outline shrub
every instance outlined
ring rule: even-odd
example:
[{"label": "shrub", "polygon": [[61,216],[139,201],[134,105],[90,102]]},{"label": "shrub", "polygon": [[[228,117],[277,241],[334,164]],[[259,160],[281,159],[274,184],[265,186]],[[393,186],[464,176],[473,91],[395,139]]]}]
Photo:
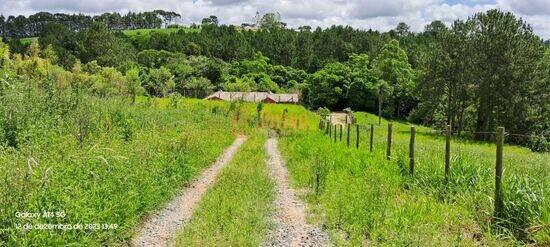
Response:
[{"label": "shrub", "polygon": [[330,114],[330,110],[328,108],[324,107],[321,107],[317,109],[317,113],[322,119],[326,119],[329,115]]}]

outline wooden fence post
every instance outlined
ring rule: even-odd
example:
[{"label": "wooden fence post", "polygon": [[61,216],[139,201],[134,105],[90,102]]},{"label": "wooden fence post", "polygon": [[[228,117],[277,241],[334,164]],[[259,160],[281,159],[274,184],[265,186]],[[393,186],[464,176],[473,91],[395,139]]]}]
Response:
[{"label": "wooden fence post", "polygon": [[350,145],[350,130],[351,126],[349,122],[347,125],[347,147],[351,146]]},{"label": "wooden fence post", "polygon": [[359,148],[360,138],[360,129],[359,124],[356,124],[356,146],[357,150]]},{"label": "wooden fence post", "polygon": [[340,132],[339,135],[339,141],[341,142],[342,141],[343,129],[343,125],[340,124],[339,127]]},{"label": "wooden fence post", "polygon": [[328,121],[325,120],[325,134],[328,134],[329,132],[329,125],[330,125]]},{"label": "wooden fence post", "polygon": [[392,123],[388,123],[388,127],[387,144],[387,148],[386,152],[387,160],[390,160],[391,155],[391,151],[392,133]]},{"label": "wooden fence post", "polygon": [[445,156],[445,181],[448,181],[448,177],[450,170],[450,153],[451,135],[451,125],[447,125],[446,128],[446,137]]},{"label": "wooden fence post", "polygon": [[370,133],[370,152],[374,151],[373,150],[373,138],[374,130],[374,126],[375,125],[371,124]]},{"label": "wooden fence post", "polygon": [[500,217],[502,212],[503,205],[502,190],[503,168],[503,156],[504,134],[505,130],[504,127],[498,127],[496,135],[496,160],[495,179],[495,183],[494,214],[496,218]]},{"label": "wooden fence post", "polygon": [[335,123],[334,128],[334,132],[333,139],[335,143],[337,140],[337,126]]},{"label": "wooden fence post", "polygon": [[415,136],[416,131],[414,126],[411,126],[410,133],[409,153],[409,171],[410,175],[413,175],[414,173],[414,169],[415,163],[414,154]]}]

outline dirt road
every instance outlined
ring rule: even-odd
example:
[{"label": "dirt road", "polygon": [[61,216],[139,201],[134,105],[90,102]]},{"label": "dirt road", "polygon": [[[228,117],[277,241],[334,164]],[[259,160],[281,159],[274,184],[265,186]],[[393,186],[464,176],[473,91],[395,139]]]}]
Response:
[{"label": "dirt road", "polygon": [[214,183],[218,174],[226,164],[228,164],[240,146],[246,141],[246,137],[238,137],[231,146],[227,148],[214,164],[201,174],[199,178],[181,191],[180,195],[167,204],[165,208],[148,219],[142,227],[140,231],[132,241],[132,246],[171,246],[177,231],[183,227],[188,222],[199,203],[206,192]]},{"label": "dirt road", "polygon": [[268,165],[272,176],[276,182],[277,188],[277,196],[276,203],[277,211],[275,217],[276,228],[271,234],[264,246],[329,246],[330,242],[327,234],[319,228],[310,225],[306,223],[306,206],[297,198],[293,189],[289,187],[289,175],[279,152],[277,145],[278,142],[276,137],[271,137],[267,142],[265,147],[268,157]]}]

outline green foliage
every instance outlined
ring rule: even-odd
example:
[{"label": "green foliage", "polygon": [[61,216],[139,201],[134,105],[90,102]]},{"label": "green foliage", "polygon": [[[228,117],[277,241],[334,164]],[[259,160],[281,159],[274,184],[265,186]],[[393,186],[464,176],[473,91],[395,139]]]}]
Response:
[{"label": "green foliage", "polygon": [[[11,120],[3,118],[15,110],[18,114],[15,119],[17,148],[8,148],[4,135],[0,135],[0,204],[4,206],[0,213],[0,225],[6,227],[0,233],[0,242],[9,245],[63,245],[74,243],[89,245],[117,245],[127,242],[140,220],[172,197],[177,190],[208,165],[212,163],[219,154],[232,140],[230,120],[222,115],[210,114],[204,102],[184,102],[185,109],[170,109],[160,106],[154,108],[144,106],[139,102],[133,107],[124,100],[115,98],[103,99],[92,96],[83,98],[80,102],[86,103],[75,108],[63,102],[61,91],[51,96],[40,89],[32,90],[30,98],[22,86],[13,92],[21,101],[13,97],[0,97],[0,119],[2,130],[12,128],[4,123]],[[115,230],[84,232],[79,230],[63,231],[33,231],[24,232],[15,229],[15,225],[46,223],[57,224],[90,224],[99,222],[119,225]],[[62,219],[24,219],[15,217],[15,212],[39,212],[43,211],[65,212],[67,216]],[[211,134],[213,138],[202,138]]]},{"label": "green foliage", "polygon": [[145,89],[149,92],[154,96],[168,96],[170,92],[174,91],[175,85],[173,78],[173,76],[168,69],[164,67],[160,67],[159,69],[150,69],[148,74],[145,80],[144,85]]},{"label": "green foliage", "polygon": [[520,239],[530,239],[528,227],[531,227],[533,222],[539,222],[544,218],[543,211],[544,197],[545,195],[543,185],[538,181],[534,179],[516,176],[511,176],[504,185],[504,204],[503,215],[497,220],[496,225],[508,229],[516,236]]},{"label": "green foliage", "polygon": [[126,86],[128,93],[128,94],[131,99],[132,104],[135,103],[136,96],[141,93],[143,89],[141,85],[141,80],[139,75],[139,71],[140,72],[138,68],[134,68],[127,70],[125,74],[126,80],[127,85]]},{"label": "green foliage", "polygon": [[215,88],[212,84],[209,79],[202,77],[193,77],[187,81],[184,86],[185,89],[189,89],[207,91],[211,91]]},{"label": "green foliage", "polygon": [[321,118],[322,119],[327,119],[327,118],[330,114],[330,110],[328,108],[324,107],[321,107],[317,109],[317,113]]},{"label": "green foliage", "polygon": [[150,68],[160,68],[161,66],[165,66],[170,60],[176,58],[178,54],[176,54],[162,50],[158,51],[149,49],[150,50],[146,50],[140,51],[137,55],[137,60],[139,64],[145,67]]},{"label": "green foliage", "polygon": [[[423,78],[419,84],[419,98],[421,102],[415,113],[415,118],[429,124],[441,124],[442,116],[444,120],[443,124],[452,124],[455,131],[480,132],[491,132],[498,126],[504,126],[510,133],[542,135],[548,137],[544,119],[548,108],[548,91],[541,88],[548,88],[548,73],[544,61],[543,45],[524,21],[515,17],[512,13],[507,13],[497,10],[491,10],[485,13],[479,13],[465,21],[456,21],[450,29],[436,22],[427,27],[424,36],[429,41],[426,46],[421,48],[418,59]],[[529,138],[509,137],[508,141],[518,143],[527,143]],[[478,134],[474,137],[488,140],[488,135]]]},{"label": "green foliage", "polygon": [[282,28],[287,25],[286,24],[282,22],[279,14],[278,13],[274,13],[270,12],[272,13],[267,13],[263,15],[259,21],[259,28],[264,29],[271,30],[281,28]]},{"label": "green foliage", "polygon": [[[543,188],[548,186],[547,172],[548,155],[534,153],[524,148],[505,146],[505,164],[504,193],[506,213],[498,220],[493,219],[493,203],[490,199],[494,192],[494,143],[473,142],[467,139],[453,138],[452,149],[451,171],[447,182],[443,179],[445,139],[436,134],[433,129],[417,126],[416,145],[417,154],[415,158],[416,164],[414,177],[408,174],[409,124],[393,122],[392,160],[386,161],[385,148],[387,135],[385,126],[387,122],[383,120],[381,128],[374,128],[374,152],[369,152],[364,149],[347,148],[345,141],[335,143],[320,132],[304,132],[282,138],[280,146],[296,186],[310,192],[304,196],[312,210],[311,218],[326,226],[331,234],[331,239],[335,245],[359,245],[366,242],[376,245],[396,244],[443,245],[455,244],[464,245],[483,243],[490,245],[519,245],[527,243],[545,243],[547,231],[539,228],[548,220],[548,199]],[[359,112],[355,115],[361,127],[376,121],[376,116]],[[368,147],[369,138],[361,138],[360,147]],[[352,129],[351,142],[355,142],[355,133]],[[361,133],[367,133],[365,128],[361,128]]]},{"label": "green foliage", "polygon": [[261,101],[257,103],[256,111],[257,113],[258,121],[261,121],[261,117],[262,111],[264,107],[264,103],[265,102]]},{"label": "green foliage", "polygon": [[378,94],[382,95],[382,99],[387,97],[393,101],[395,114],[396,117],[401,117],[403,113],[408,114],[408,112],[404,112],[405,103],[414,99],[413,95],[413,91],[415,87],[415,72],[411,65],[409,64],[407,55],[405,51],[401,49],[397,40],[393,40],[384,46],[381,52],[373,63],[373,73],[379,78],[387,83],[387,86],[382,86],[386,84],[380,84],[374,88],[389,88],[376,91]]},{"label": "green foliage", "polygon": [[90,28],[79,33],[78,34],[79,44],[77,53],[80,60],[85,63],[95,60],[97,61],[99,65],[104,66],[116,67],[123,71],[133,66],[136,60],[136,52],[131,44],[125,40],[117,36],[113,33],[109,31],[105,25],[100,23],[94,23]]},{"label": "green foliage", "polygon": [[112,120],[115,127],[116,127],[121,139],[125,141],[126,142],[130,142],[132,139],[134,135],[135,129],[135,122],[132,117],[126,114],[119,111],[114,111],[116,112],[112,112],[110,117]]},{"label": "green foliage", "polygon": [[128,83],[126,77],[120,72],[114,68],[110,67],[103,67],[99,73],[91,86],[91,91],[96,94],[103,97],[118,95],[127,95],[128,89]]}]

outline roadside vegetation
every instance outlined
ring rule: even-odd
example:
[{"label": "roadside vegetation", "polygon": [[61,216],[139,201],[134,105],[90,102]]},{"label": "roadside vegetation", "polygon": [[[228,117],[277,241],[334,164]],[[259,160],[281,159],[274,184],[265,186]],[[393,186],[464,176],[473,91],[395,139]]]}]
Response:
[{"label": "roadside vegetation", "polygon": [[[85,109],[65,114],[55,113],[50,114],[27,108],[31,104],[39,110],[40,99],[32,98],[26,103],[19,102],[21,107],[10,105],[11,109],[26,110],[34,113],[16,116],[27,118],[28,127],[17,126],[27,140],[16,148],[9,147],[0,149],[0,202],[2,206],[0,224],[8,229],[0,229],[0,238],[5,244],[32,245],[62,245],[72,243],[91,245],[111,245],[129,240],[132,232],[138,225],[143,217],[162,206],[163,202],[167,201],[187,182],[213,161],[234,140],[229,119],[223,115],[211,114],[206,104],[190,104],[182,109],[157,107],[143,102],[131,107],[128,102],[87,98],[88,104]],[[22,227],[26,224],[35,225],[39,223],[66,224],[116,224],[115,229],[79,230],[28,230],[15,229],[16,224]],[[62,212],[67,215],[63,218],[35,219],[16,218],[16,212],[42,213],[47,212]],[[63,110],[49,106],[48,110],[57,111]]]},{"label": "roadside vegetation", "polygon": [[[107,73],[91,75],[78,69],[66,71],[39,57],[40,49],[31,49],[24,58],[15,54],[14,60],[4,45],[0,43],[0,73],[3,74],[0,89],[0,245],[64,245],[74,243],[86,245],[112,245],[127,241],[142,219],[172,197],[174,193],[204,168],[212,163],[225,147],[231,144],[240,127],[232,124],[232,112],[226,112],[227,108],[216,108],[216,103],[181,99],[177,97],[162,99],[143,97],[134,98],[131,85],[131,75],[125,76],[105,68],[97,67]],[[95,228],[78,230],[40,229],[24,229],[50,223],[62,228],[79,226]],[[39,217],[21,217],[21,213],[41,214]],[[43,212],[53,212],[55,216],[45,217]],[[118,80],[119,84],[114,85],[113,80]]]},{"label": "roadside vegetation", "polygon": [[[39,13],[30,17],[0,17],[2,37],[0,44],[0,245],[78,245],[103,246],[127,244],[143,218],[159,209],[242,133],[251,137],[205,198],[195,216],[177,238],[180,245],[258,245],[270,227],[266,216],[272,214],[273,185],[265,170],[265,128],[277,132],[293,185],[303,191],[310,210],[309,220],[327,228],[335,245],[444,245],[550,245],[550,153],[550,79],[550,50],[523,20],[501,10],[491,10],[447,26],[436,19],[420,33],[411,32],[404,22],[389,32],[367,31],[341,26],[313,30],[307,26],[289,30],[275,14],[267,12],[253,29],[220,24],[216,16],[205,17],[199,27],[169,26],[178,13],[161,11],[121,14],[111,13],[94,16]],[[251,92],[299,93],[301,105],[280,105],[203,101],[199,99],[216,90]],[[498,125],[509,131],[504,149],[504,211],[495,219],[493,209],[495,147],[491,134]],[[351,132],[349,148],[346,144],[346,132],[335,141],[319,130],[319,124],[332,110],[354,112],[362,134],[357,150],[355,128]],[[450,124],[452,132],[450,179],[444,181],[444,140],[440,130]],[[417,126],[415,173],[408,173],[409,130],[412,123],[427,126]],[[394,124],[391,159],[385,157],[388,118]],[[374,151],[368,151],[369,124],[374,124]],[[56,224],[57,229],[25,229],[47,223]],[[384,118],[379,126],[377,116],[362,111],[377,113]],[[93,228],[59,230],[70,227]]]},{"label": "roadside vegetation", "polygon": [[[417,127],[415,174],[408,175],[408,152],[410,124],[394,122],[391,161],[386,160],[387,121],[383,121],[381,126],[377,125],[377,116],[369,114],[355,113],[362,130],[359,150],[355,148],[355,127],[351,132],[351,147],[347,148],[345,128],[342,141],[335,142],[321,131],[299,133],[282,138],[280,145],[295,184],[299,188],[306,188],[309,192],[305,198],[312,207],[311,220],[324,224],[330,230],[332,239],[338,245],[359,245],[367,243],[377,245],[414,243],[419,245],[482,244],[494,245],[530,243],[549,243],[550,232],[544,227],[549,223],[548,192],[544,190],[549,186],[548,166],[550,158],[547,154],[533,153],[527,149],[514,146],[505,146],[505,212],[501,219],[493,219],[494,161],[495,145],[491,143],[475,142],[465,139],[452,141],[451,171],[448,184],[444,182],[444,156],[445,140],[435,130],[424,127]],[[374,151],[369,153],[368,131],[366,127],[368,123],[375,123]]]}]

